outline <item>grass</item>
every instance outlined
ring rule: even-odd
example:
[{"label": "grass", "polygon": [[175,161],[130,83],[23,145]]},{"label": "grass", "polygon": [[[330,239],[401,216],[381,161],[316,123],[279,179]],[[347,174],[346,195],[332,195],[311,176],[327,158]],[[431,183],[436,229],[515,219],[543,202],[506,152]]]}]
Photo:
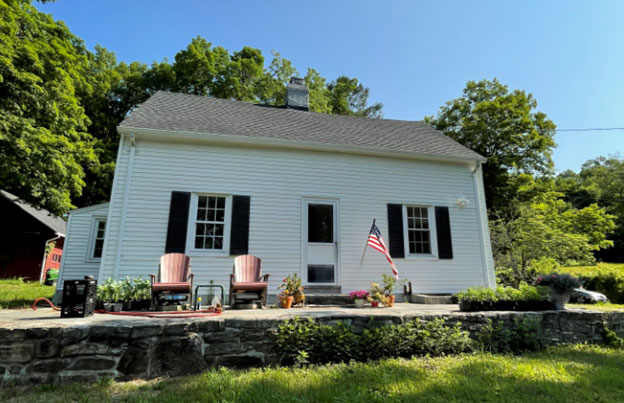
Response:
[{"label": "grass", "polygon": [[624,351],[589,345],[580,345],[551,348],[542,352],[519,356],[495,355],[484,353],[452,357],[418,358],[409,360],[393,359],[370,363],[358,363],[322,366],[303,369],[281,368],[240,371],[224,369],[207,371],[199,375],[166,380],[136,381],[124,383],[104,380],[94,385],[77,384],[58,386],[41,386],[25,388],[9,387],[0,390],[0,401],[11,402],[107,402],[111,401],[132,402],[171,402],[194,401],[217,402],[393,402],[397,401],[434,403],[439,402],[602,402],[621,401],[624,388]]},{"label": "grass", "polygon": [[561,271],[575,275],[579,275],[592,273],[604,269],[618,271],[624,273],[624,263],[597,263],[596,265],[590,266],[572,266],[562,267]]},{"label": "grass", "polygon": [[47,286],[43,285],[38,282],[25,282],[20,278],[0,280],[0,309],[13,308],[23,308],[31,306],[35,299],[42,297],[51,298],[54,294],[54,286]]},{"label": "grass", "polygon": [[566,307],[573,308],[583,308],[588,310],[603,311],[607,312],[612,311],[620,311],[624,310],[624,304],[617,304],[607,302],[609,303],[586,304],[576,304],[574,303],[566,304]]}]

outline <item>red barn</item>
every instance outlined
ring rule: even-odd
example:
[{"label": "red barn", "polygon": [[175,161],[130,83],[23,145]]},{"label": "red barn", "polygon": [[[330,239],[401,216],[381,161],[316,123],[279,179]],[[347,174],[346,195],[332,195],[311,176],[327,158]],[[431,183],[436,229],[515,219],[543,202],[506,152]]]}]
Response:
[{"label": "red barn", "polygon": [[[2,229],[0,233],[0,278],[22,277],[27,280],[38,281],[45,276],[45,271],[49,268],[59,268],[66,231],[66,223],[63,219],[53,215],[46,210],[35,208],[6,191],[0,190],[0,208],[2,212]],[[53,245],[50,253],[45,257],[46,251],[52,243]],[[44,269],[42,272],[42,263],[44,263]]]}]

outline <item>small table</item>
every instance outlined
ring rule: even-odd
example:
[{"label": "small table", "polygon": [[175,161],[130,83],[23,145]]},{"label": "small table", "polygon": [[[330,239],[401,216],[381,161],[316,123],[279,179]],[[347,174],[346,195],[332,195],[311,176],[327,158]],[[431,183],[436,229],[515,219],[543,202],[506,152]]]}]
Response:
[{"label": "small table", "polygon": [[[207,285],[197,285],[195,289],[194,296],[194,309],[197,310],[200,308],[198,298],[198,292],[200,288],[206,288],[210,289],[215,288],[219,288],[221,292],[221,305],[223,309],[224,303],[224,288],[222,285],[214,284],[209,284]],[[211,302],[210,300],[209,303]]]}]

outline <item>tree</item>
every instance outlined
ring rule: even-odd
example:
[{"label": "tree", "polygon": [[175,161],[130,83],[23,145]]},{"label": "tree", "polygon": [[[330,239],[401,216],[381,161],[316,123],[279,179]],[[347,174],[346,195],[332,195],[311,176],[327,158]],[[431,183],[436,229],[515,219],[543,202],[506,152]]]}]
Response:
[{"label": "tree", "polygon": [[331,106],[332,114],[349,115],[361,116],[375,118],[379,118],[383,116],[382,112],[383,104],[377,103],[368,106],[369,89],[365,87],[355,78],[350,78],[346,76],[341,76],[327,86],[329,92],[329,102]]},{"label": "tree", "polygon": [[521,173],[548,175],[552,173],[553,165],[551,158],[552,150],[555,146],[554,137],[556,125],[543,113],[535,110],[538,104],[531,94],[521,90],[509,91],[507,86],[496,80],[468,81],[461,97],[447,102],[439,111],[437,115],[424,118],[432,126],[464,145],[487,158],[483,171],[486,199],[488,206],[495,211],[504,211],[508,209],[509,200],[516,192],[512,176]]},{"label": "tree", "polygon": [[0,186],[36,206],[45,208],[56,214],[62,214],[72,207],[72,198],[79,197],[84,186],[84,168],[96,162],[92,139],[86,131],[89,120],[76,94],[91,92],[90,83],[84,78],[89,66],[88,54],[81,40],[72,34],[63,23],[54,21],[50,16],[39,12],[27,1],[5,1],[0,4],[0,111]]},{"label": "tree", "polygon": [[607,157],[600,157],[586,161],[578,174],[567,170],[556,177],[557,189],[565,194],[565,198],[576,207],[580,208],[595,203],[605,208],[607,212],[615,216],[616,228],[614,232],[614,247],[597,253],[597,257],[609,261],[624,261],[624,158],[618,155]]},{"label": "tree", "polygon": [[543,259],[551,259],[560,264],[591,264],[595,262],[593,252],[609,247],[614,243],[606,238],[614,228],[613,216],[608,214],[604,209],[593,204],[578,210],[562,199],[563,193],[548,191],[535,196],[531,201],[515,205],[507,217],[499,217],[490,221],[492,244],[497,271],[500,278],[517,287],[521,281],[530,281],[532,275],[531,266]]}]

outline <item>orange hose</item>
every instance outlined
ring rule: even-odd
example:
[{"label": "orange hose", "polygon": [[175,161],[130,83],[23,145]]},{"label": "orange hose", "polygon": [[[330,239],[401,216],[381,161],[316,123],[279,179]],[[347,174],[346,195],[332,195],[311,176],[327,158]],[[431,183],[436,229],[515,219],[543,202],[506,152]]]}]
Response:
[{"label": "orange hose", "polygon": [[44,297],[40,297],[35,300],[32,306],[33,311],[34,310],[37,310],[36,304],[40,301],[42,300],[46,302],[50,305],[52,309],[56,311],[60,311],[61,309],[55,306],[49,299]]}]

